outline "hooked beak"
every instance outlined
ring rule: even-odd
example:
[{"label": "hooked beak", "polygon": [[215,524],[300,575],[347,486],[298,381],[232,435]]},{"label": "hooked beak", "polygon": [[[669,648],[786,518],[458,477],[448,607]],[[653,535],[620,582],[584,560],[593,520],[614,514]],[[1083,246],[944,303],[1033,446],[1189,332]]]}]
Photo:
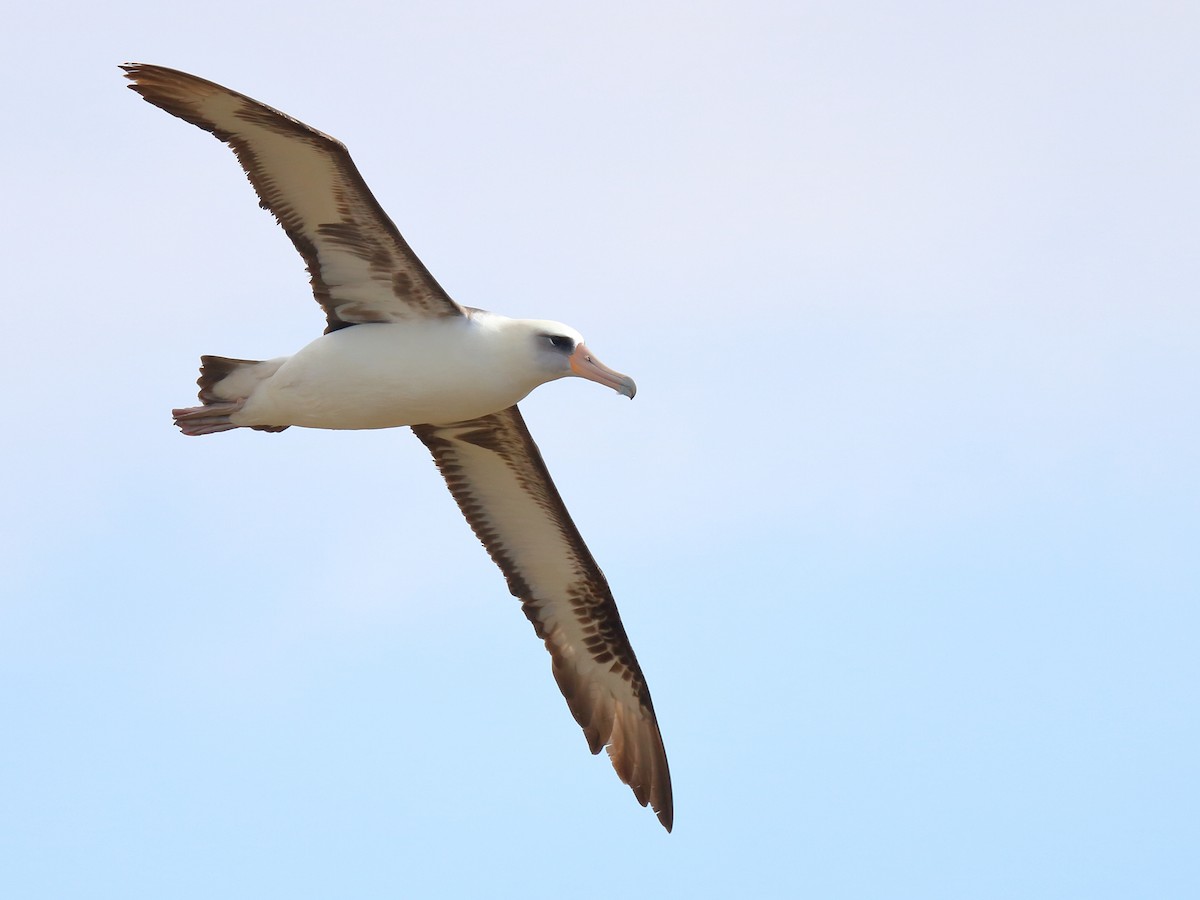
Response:
[{"label": "hooked beak", "polygon": [[607,386],[632,399],[636,392],[636,384],[631,378],[607,367],[594,358],[584,343],[580,343],[569,358],[570,368],[574,374]]}]

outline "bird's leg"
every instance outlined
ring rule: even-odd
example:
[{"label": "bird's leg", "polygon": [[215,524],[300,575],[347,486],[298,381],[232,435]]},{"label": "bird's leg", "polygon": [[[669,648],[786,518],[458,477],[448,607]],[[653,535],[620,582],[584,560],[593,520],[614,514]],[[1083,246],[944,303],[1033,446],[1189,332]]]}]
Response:
[{"label": "bird's leg", "polygon": [[244,398],[233,401],[227,401],[212,403],[197,407],[172,410],[174,422],[185,435],[202,435],[225,431],[240,427],[230,422],[230,417],[244,406]]}]

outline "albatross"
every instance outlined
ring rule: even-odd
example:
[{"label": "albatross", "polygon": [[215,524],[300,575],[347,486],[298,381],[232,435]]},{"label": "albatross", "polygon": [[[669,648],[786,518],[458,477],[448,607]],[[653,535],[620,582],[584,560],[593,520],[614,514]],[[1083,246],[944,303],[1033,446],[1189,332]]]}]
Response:
[{"label": "albatross", "polygon": [[175,424],[187,435],[206,435],[244,427],[274,433],[293,426],[329,429],[371,429],[407,426],[424,443],[471,528],[496,563],[551,656],[554,676],[594,755],[607,748],[612,765],[643,807],[649,804],[668,832],[673,827],[673,798],[667,760],[649,691],[606,580],[573,523],[516,404],[540,384],[570,376],[586,378],[633,398],[635,381],[599,362],[576,329],[550,320],[516,319],[456,303],[429,273],[372,194],[342,143],[269,106],[197,76],[149,64],[124,64],[130,88],[152,104],[212,134],[232,149],[265,208],[272,213],[307,264],[313,294],[326,315],[325,333],[291,356],[262,361],[201,356],[199,406],[173,410]]}]

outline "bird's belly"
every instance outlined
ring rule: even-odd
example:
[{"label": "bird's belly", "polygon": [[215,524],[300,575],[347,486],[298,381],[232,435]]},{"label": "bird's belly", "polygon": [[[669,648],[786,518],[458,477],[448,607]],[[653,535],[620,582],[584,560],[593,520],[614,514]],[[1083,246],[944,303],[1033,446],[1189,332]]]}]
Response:
[{"label": "bird's belly", "polygon": [[299,382],[275,386],[271,399],[273,409],[287,424],[324,429],[375,429],[417,424],[441,424],[471,419],[504,409],[519,401],[520,396],[497,396],[493,391],[484,395],[447,389],[442,385],[415,384],[409,381],[390,383],[379,380],[365,382],[345,381],[324,381],[318,384]]},{"label": "bird's belly", "polygon": [[427,344],[417,351],[402,347],[375,345],[376,333],[357,327],[330,335],[308,346],[287,361],[248,398],[243,409],[232,418],[235,424],[291,425],[329,429],[375,429],[417,424],[441,424],[467,420],[505,409],[522,399],[534,385],[515,384],[469,355],[431,353]]}]

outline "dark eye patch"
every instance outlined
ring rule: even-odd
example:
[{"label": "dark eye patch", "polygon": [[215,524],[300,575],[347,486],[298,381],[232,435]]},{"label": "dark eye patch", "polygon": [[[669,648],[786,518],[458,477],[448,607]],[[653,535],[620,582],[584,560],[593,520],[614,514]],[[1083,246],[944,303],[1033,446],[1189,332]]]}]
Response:
[{"label": "dark eye patch", "polygon": [[567,336],[561,335],[548,335],[550,343],[557,349],[566,352],[572,352],[575,347],[575,343],[573,339]]}]

